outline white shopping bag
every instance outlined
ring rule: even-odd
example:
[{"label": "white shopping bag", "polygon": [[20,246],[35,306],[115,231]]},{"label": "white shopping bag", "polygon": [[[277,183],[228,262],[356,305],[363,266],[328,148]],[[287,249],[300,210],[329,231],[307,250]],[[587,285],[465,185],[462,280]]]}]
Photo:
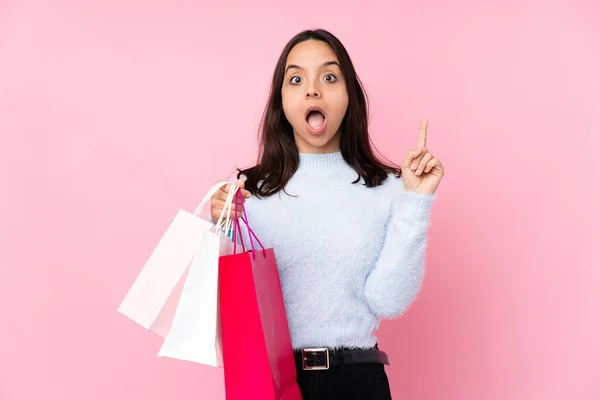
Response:
[{"label": "white shopping bag", "polygon": [[202,202],[193,214],[180,209],[170,224],[168,228],[149,258],[118,308],[119,312],[128,317],[145,328],[164,338],[171,327],[178,301],[183,288],[188,268],[197,250],[204,233],[213,227],[212,223],[199,217],[203,207],[219,189],[230,182],[222,181],[214,185],[205,196]]},{"label": "white shopping bag", "polygon": [[[233,254],[233,241],[220,229],[223,219],[223,213],[214,231],[206,230],[203,234],[188,273],[173,321],[172,326],[159,351],[158,356],[183,360],[223,368],[220,323],[218,280],[219,257]],[[224,222],[225,230],[233,223],[228,216],[238,188],[233,184],[227,198],[223,212],[228,215]]]}]

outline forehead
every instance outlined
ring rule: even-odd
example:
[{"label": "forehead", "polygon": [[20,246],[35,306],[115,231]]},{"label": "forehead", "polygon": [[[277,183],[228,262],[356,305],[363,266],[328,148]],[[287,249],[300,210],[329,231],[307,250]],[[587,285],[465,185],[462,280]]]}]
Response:
[{"label": "forehead", "polygon": [[329,45],[322,41],[310,39],[294,46],[288,55],[286,64],[295,64],[304,67],[316,67],[328,61],[339,61],[335,54]]}]

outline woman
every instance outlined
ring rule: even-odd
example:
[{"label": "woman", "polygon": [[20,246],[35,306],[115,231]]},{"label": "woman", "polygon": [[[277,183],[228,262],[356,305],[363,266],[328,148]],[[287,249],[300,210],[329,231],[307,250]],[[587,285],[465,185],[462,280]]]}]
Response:
[{"label": "woman", "polygon": [[[239,171],[237,184],[244,189],[244,204],[254,231],[266,247],[272,247],[275,251],[297,365],[299,385],[304,399],[391,399],[389,383],[383,366],[388,363],[387,355],[379,350],[374,332],[382,319],[399,317],[413,301],[421,287],[430,214],[436,191],[443,175],[443,165],[426,149],[427,121],[421,123],[417,148],[408,152],[400,168],[384,164],[373,155],[368,132],[366,98],[347,51],[337,38],[325,30],[302,31],[286,45],[275,68],[270,95],[261,126],[261,146],[257,165]],[[215,222],[222,213],[228,188],[224,188],[212,198],[211,215]]]}]

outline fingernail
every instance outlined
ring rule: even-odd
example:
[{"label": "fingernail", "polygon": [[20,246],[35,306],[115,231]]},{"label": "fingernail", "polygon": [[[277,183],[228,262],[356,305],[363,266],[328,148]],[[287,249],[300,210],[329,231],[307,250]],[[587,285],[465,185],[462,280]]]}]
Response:
[{"label": "fingernail", "polygon": [[414,164],[411,164],[411,169],[414,170],[418,167],[417,166],[416,163],[412,163]]},{"label": "fingernail", "polygon": [[421,170],[420,169],[416,171],[416,175],[420,175],[421,174]]}]

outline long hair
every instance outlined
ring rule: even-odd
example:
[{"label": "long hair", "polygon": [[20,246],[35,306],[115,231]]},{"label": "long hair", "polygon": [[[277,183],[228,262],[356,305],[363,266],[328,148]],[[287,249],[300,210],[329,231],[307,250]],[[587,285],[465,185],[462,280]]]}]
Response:
[{"label": "long hair", "polygon": [[348,97],[348,108],[341,124],[340,151],[345,161],[359,174],[354,183],[358,183],[362,177],[367,188],[380,185],[391,174],[401,177],[401,169],[382,163],[374,154],[368,131],[368,101],[361,82],[357,75],[349,55],[342,43],[331,33],[322,29],[301,31],[287,43],[282,52],[275,67],[268,101],[263,114],[259,130],[259,152],[256,165],[246,169],[238,169],[237,177],[246,176],[245,189],[259,197],[267,197],[283,190],[299,166],[299,155],[294,139],[293,128],[284,115],[281,92],[284,78],[287,57],[294,46],[309,39],[319,40],[328,44],[336,55],[340,63],[341,71],[345,79]]}]

